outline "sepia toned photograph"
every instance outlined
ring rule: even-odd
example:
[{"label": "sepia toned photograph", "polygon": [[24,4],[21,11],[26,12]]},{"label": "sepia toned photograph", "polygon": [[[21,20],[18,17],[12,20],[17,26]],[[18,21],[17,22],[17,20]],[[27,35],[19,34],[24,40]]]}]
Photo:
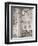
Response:
[{"label": "sepia toned photograph", "polygon": [[33,8],[24,7],[26,8],[20,7],[13,7],[12,5],[11,10],[11,31],[12,35],[11,33],[11,38],[16,37],[18,38],[23,37],[31,37],[32,35],[32,12]]},{"label": "sepia toned photograph", "polygon": [[36,37],[37,38],[36,34],[37,32],[36,26],[38,25],[36,25],[37,19],[36,21],[37,11],[36,13],[37,9],[36,10],[37,6],[36,4],[31,4],[25,3],[27,5],[24,5],[24,3],[20,3],[22,4],[18,3],[20,4],[16,3],[17,4],[13,3],[9,3],[5,5],[6,7],[6,15],[5,13],[6,17],[6,32],[5,33],[6,37],[5,35],[6,41],[6,43],[9,43],[7,44],[12,43],[18,43],[22,42],[20,43],[27,42],[36,42],[37,41]]}]

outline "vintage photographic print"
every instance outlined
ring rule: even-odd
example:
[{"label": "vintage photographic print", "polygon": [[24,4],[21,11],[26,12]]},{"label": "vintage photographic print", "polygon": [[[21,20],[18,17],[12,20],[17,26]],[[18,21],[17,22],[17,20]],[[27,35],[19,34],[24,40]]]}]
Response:
[{"label": "vintage photographic print", "polygon": [[23,8],[19,7],[21,8],[17,7],[13,7],[12,5],[11,10],[11,29],[12,35],[11,33],[11,38],[16,37],[18,38],[23,37],[32,37],[32,12],[33,8],[29,8],[27,7]]},{"label": "vintage photographic print", "polygon": [[[30,5],[21,5],[20,2],[18,6],[18,4],[12,4],[8,5],[9,9],[8,12],[9,10],[9,15],[8,13],[9,17],[9,37],[8,35],[9,39],[8,38],[9,41],[10,42],[17,42],[30,41],[34,41],[32,40],[36,41],[36,4],[32,5],[28,4]],[[23,4],[23,3],[22,2],[22,4]],[[7,9],[8,9],[8,8],[7,7]]]}]

